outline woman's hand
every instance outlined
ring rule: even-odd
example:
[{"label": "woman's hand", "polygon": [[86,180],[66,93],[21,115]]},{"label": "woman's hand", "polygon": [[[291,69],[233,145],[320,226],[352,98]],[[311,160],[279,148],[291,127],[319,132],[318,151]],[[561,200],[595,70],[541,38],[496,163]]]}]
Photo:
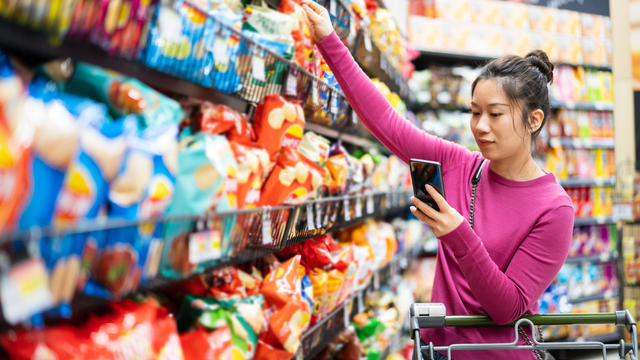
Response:
[{"label": "woman's hand", "polygon": [[450,206],[437,190],[429,185],[426,185],[426,190],[432,197],[434,199],[440,210],[439,212],[434,209],[415,197],[411,197],[411,201],[415,206],[410,207],[412,213],[420,220],[430,226],[434,234],[438,238],[449,233],[458,227],[464,220],[463,216],[456,210]]},{"label": "woman's hand", "polygon": [[320,42],[334,31],[329,14],[326,8],[311,0],[303,0],[303,4],[302,6],[305,11],[305,14],[309,22],[311,35],[315,42]]}]

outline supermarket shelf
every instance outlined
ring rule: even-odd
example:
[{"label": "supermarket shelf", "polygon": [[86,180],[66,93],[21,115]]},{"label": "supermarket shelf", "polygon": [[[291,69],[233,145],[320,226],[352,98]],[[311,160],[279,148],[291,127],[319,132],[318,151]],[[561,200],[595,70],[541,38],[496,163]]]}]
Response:
[{"label": "supermarket shelf", "polygon": [[344,142],[361,147],[365,149],[370,149],[375,148],[385,153],[389,153],[389,150],[380,143],[360,136],[350,134],[343,131],[316,123],[305,123],[305,130],[312,131],[320,135],[334,139],[338,139]]},{"label": "supermarket shelf", "polygon": [[421,112],[430,111],[438,111],[463,112],[470,113],[471,109],[467,106],[461,106],[443,105],[437,104],[439,105],[435,105],[428,103],[422,103],[418,104],[414,103],[411,107],[411,110],[417,113]]},{"label": "supermarket shelf", "polygon": [[[416,70],[421,70],[432,64],[449,65],[455,64],[459,65],[476,66],[482,66],[487,62],[497,57],[494,56],[489,56],[440,51],[436,51],[425,49],[416,49],[420,51],[420,56],[413,61],[416,66]],[[594,69],[604,71],[610,71],[613,69],[609,66],[605,66],[586,64],[557,63],[554,65],[559,66],[563,65],[575,67],[581,66],[585,68]]]},{"label": "supermarket shelf", "polygon": [[574,226],[596,225],[613,224],[616,222],[612,217],[588,217],[584,218],[575,218],[574,222]]},{"label": "supermarket shelf", "polygon": [[615,298],[618,296],[618,291],[608,291],[604,293],[603,293],[571,299],[567,300],[571,304],[579,304],[591,301],[608,300]]},{"label": "supermarket shelf", "polygon": [[313,359],[333,338],[347,327],[350,323],[353,315],[364,311],[364,299],[365,295],[373,290],[377,290],[380,286],[388,283],[391,278],[387,274],[395,272],[398,268],[402,268],[403,263],[415,257],[419,247],[417,247],[394,257],[388,264],[374,272],[370,281],[354,291],[350,297],[342,304],[323,319],[305,332],[302,337],[302,344],[301,348],[296,355],[295,359]]},{"label": "supermarket shelf", "polygon": [[604,138],[584,139],[563,137],[561,138],[551,138],[549,141],[549,145],[552,147],[574,148],[593,149],[615,149],[615,143],[613,138]]},{"label": "supermarket shelf", "polygon": [[592,102],[583,102],[565,101],[561,101],[553,99],[551,101],[551,108],[556,109],[581,110],[613,111],[613,103],[609,102],[602,102],[598,101]]},{"label": "supermarket shelf", "polygon": [[603,254],[598,254],[587,256],[580,256],[570,257],[566,259],[565,264],[595,263],[606,263],[616,261],[619,257],[617,253],[601,253]]},{"label": "supermarket shelf", "polygon": [[605,186],[615,186],[616,182],[616,178],[612,178],[608,179],[568,179],[559,181],[560,185],[564,187],[582,187]]}]

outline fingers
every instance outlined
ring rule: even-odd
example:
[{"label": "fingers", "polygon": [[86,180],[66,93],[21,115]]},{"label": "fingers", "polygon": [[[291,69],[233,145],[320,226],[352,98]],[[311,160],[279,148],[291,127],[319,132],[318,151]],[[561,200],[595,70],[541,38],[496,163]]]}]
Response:
[{"label": "fingers", "polygon": [[313,23],[316,24],[321,22],[322,20],[322,16],[311,8],[305,4],[304,3],[303,7],[305,11],[305,15],[306,15],[308,20]]},{"label": "fingers", "polygon": [[427,216],[414,206],[411,206],[410,209],[413,215],[421,221],[433,228],[436,224],[435,221]]},{"label": "fingers", "polygon": [[305,5],[311,8],[315,13],[320,14],[321,14],[324,9],[322,6],[314,1],[310,0],[303,0],[303,6],[305,6]]},{"label": "fingers", "polygon": [[430,185],[426,185],[426,189],[438,206],[441,212],[450,206],[448,204],[442,195],[432,186]]},{"label": "fingers", "polygon": [[436,218],[438,215],[438,211],[437,211],[419,199],[415,197],[411,197],[411,201],[422,213],[431,218]]}]

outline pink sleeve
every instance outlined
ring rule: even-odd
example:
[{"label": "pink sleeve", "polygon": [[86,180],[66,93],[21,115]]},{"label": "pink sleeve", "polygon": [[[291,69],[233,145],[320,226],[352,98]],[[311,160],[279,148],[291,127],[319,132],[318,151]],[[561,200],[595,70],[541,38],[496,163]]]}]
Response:
[{"label": "pink sleeve", "polygon": [[428,134],[400,116],[373,84],[355,61],[349,51],[343,44],[334,31],[333,33],[317,44],[325,60],[333,72],[347,99],[363,123],[370,131],[378,139],[392,152],[407,163],[410,158],[418,158],[439,161],[443,164],[447,162],[455,164],[471,158],[471,152],[459,145]]},{"label": "pink sleeve", "polygon": [[543,215],[536,225],[518,248],[505,272],[502,272],[490,257],[480,239],[466,221],[453,231],[441,237],[441,241],[452,250],[465,277],[475,297],[491,318],[498,324],[507,324],[525,314],[533,302],[537,301],[553,280],[566,259],[572,235],[574,211],[571,206],[562,206]]}]

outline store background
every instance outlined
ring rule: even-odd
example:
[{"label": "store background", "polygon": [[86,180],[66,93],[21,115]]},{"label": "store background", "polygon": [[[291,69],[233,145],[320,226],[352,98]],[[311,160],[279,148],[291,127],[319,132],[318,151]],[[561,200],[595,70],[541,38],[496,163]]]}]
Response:
[{"label": "store background", "polygon": [[[559,66],[553,87],[554,112],[548,128],[536,148],[540,165],[555,173],[577,204],[577,219],[572,253],[554,285],[542,296],[541,312],[600,312],[629,307],[635,313],[640,305],[637,284],[640,277],[640,232],[631,219],[638,216],[640,182],[635,179],[636,159],[632,75],[638,75],[638,1],[471,1],[455,0],[369,1],[389,11],[359,9],[345,1],[319,1],[330,10],[352,51],[369,76],[381,79],[378,84],[396,108],[426,130],[473,148],[468,128],[469,85],[481,65],[492,57],[508,53],[524,54],[537,46],[547,51]],[[205,251],[190,256],[203,262],[202,266],[174,267],[168,259],[176,249],[166,246],[160,273],[179,277],[191,273],[205,273],[204,267],[241,263],[248,273],[251,265],[267,272],[285,271],[291,263],[278,268],[266,254],[280,250],[281,261],[291,256],[292,249],[303,253],[302,262],[317,261],[327,238],[317,239],[315,235],[357,226],[334,234],[338,242],[376,249],[373,268],[363,268],[362,261],[354,261],[362,275],[355,287],[336,285],[340,265],[320,263],[334,277],[330,294],[327,274],[314,273],[313,285],[327,283],[314,297],[330,297],[313,327],[295,328],[291,343],[279,338],[269,354],[287,357],[343,356],[358,341],[370,360],[407,355],[406,332],[407,300],[428,301],[435,262],[435,240],[413,220],[398,220],[406,217],[407,173],[395,160],[386,160],[369,183],[356,192],[337,192],[338,197],[269,210],[201,218],[188,225],[197,230],[189,244],[220,245],[220,234],[232,222],[233,243],[242,244],[221,257],[220,251]],[[14,18],[0,22],[0,50],[9,50],[27,64],[65,56],[117,70],[171,95],[187,95],[228,105],[253,117],[266,92],[283,92],[286,96],[299,97],[300,88],[313,84],[303,97],[307,130],[342,141],[351,156],[361,158],[366,151],[373,158],[386,151],[356,121],[328,72],[312,75],[258,47],[251,47],[248,78],[229,80],[243,82],[252,91],[220,91],[227,79],[207,84],[202,77],[189,75],[187,62],[123,59],[131,54],[109,53],[99,50],[93,37],[65,40],[60,48],[36,31],[28,30]],[[110,313],[104,301],[78,294],[62,313],[72,311],[77,328],[100,336],[110,332],[107,324],[147,311],[153,312],[152,327],[166,324],[165,309],[149,302],[138,308],[127,304]],[[207,336],[238,336],[232,325],[222,326],[218,318],[243,319],[245,315],[216,300],[208,304],[207,317],[197,321],[213,333],[184,328],[178,324],[182,337],[205,342]],[[208,296],[250,295],[257,279],[242,275],[243,286],[237,286],[238,268],[230,267],[204,276]],[[611,325],[545,328],[545,338],[559,340],[594,339],[612,342],[621,336]],[[4,319],[37,328],[43,319],[29,316],[44,304],[2,293]],[[146,285],[109,288],[113,293],[166,293],[167,280],[151,277]],[[114,346],[138,352],[125,335],[132,329],[118,328],[113,336]],[[3,281],[22,264],[22,259],[12,258],[9,264],[2,263]],[[357,12],[368,19],[357,32],[345,25]],[[14,239],[28,244],[42,236],[36,230],[16,235]],[[83,317],[98,309],[100,316],[87,324]],[[53,330],[60,316],[45,318],[49,330]],[[326,105],[322,110],[313,101],[314,91]],[[206,113],[204,106],[191,104],[193,113]],[[156,337],[142,335],[137,340],[144,345]],[[578,358],[574,352],[558,353],[559,358]],[[302,292],[294,290],[296,300],[308,300]],[[214,285],[228,280],[237,289]],[[276,306],[281,318],[292,314]],[[343,254],[334,255],[325,261],[337,262]],[[192,316],[179,316],[180,320],[194,323]],[[282,300],[281,288],[270,299]],[[214,52],[228,50],[213,43]],[[353,330],[334,338],[346,327]],[[198,294],[195,283],[187,291]],[[274,81],[272,74],[287,74]],[[635,116],[635,128],[639,128],[640,117]],[[101,225],[89,222],[91,231]],[[175,347],[175,337],[165,343]],[[8,335],[6,346],[16,339]],[[310,139],[311,147],[322,145]],[[219,344],[222,352],[229,344]],[[273,7],[279,1],[266,1]]]}]

